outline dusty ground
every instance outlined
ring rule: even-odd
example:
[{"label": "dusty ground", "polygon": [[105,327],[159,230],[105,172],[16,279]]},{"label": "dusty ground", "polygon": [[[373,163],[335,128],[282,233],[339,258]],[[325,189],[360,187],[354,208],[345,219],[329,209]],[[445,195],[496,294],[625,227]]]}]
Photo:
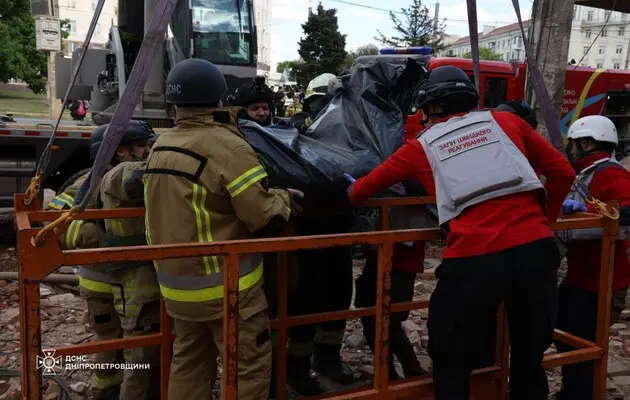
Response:
[{"label": "dusty ground", "polygon": [[[43,348],[52,348],[89,341],[92,337],[85,322],[82,302],[73,287],[54,285],[41,285],[42,304],[41,302],[43,332],[42,336]],[[0,363],[0,400],[19,399],[19,378],[10,378],[10,371],[20,371],[18,293],[17,284],[13,282],[0,281]],[[610,340],[609,377],[607,385],[609,399],[630,399],[630,360],[628,356],[630,348],[630,308],[624,314],[624,321],[612,327]],[[342,357],[354,374],[356,381],[355,387],[370,385],[373,374],[372,355],[363,338],[360,320],[350,320],[347,324]],[[48,380],[44,400],[57,399],[60,384],[68,389],[72,399],[89,399],[88,388],[90,373],[86,371],[73,371],[62,375],[59,383]],[[419,310],[413,312],[404,326],[415,347],[416,353],[426,370],[430,370],[431,362],[426,352],[427,336],[426,326],[427,310]],[[438,265],[441,254],[441,247],[438,242],[428,248],[426,266],[430,268],[416,283],[415,298],[420,299],[429,297],[436,284],[433,274],[434,267]],[[14,248],[1,248],[0,253],[0,271],[15,271],[17,267]],[[553,399],[561,384],[559,369],[547,371]],[[342,390],[342,388],[322,377],[315,376],[328,391]],[[361,273],[362,262],[356,262],[355,267],[355,277]],[[58,272],[73,273],[72,269],[66,267]],[[297,397],[293,392],[291,398]]]}]

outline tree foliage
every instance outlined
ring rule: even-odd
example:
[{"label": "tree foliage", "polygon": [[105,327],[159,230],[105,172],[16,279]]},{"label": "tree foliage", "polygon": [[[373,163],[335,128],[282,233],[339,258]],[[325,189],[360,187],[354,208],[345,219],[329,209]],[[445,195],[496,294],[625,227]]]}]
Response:
[{"label": "tree foliage", "polygon": [[400,47],[423,46],[431,46],[435,53],[444,49],[445,24],[444,21],[436,21],[431,14],[428,8],[422,4],[422,0],[413,0],[413,3],[406,9],[401,9],[402,19],[392,12],[389,13],[394,29],[398,35],[389,37],[377,30],[379,35],[374,39],[388,46]]},{"label": "tree foliage", "polygon": [[370,55],[376,55],[379,53],[379,49],[376,45],[372,44],[367,44],[362,46],[361,46],[354,50],[349,51],[346,56],[344,63],[344,68],[349,69],[354,63],[357,58],[361,56]]},{"label": "tree foliage", "polygon": [[[23,80],[34,93],[42,93],[46,91],[47,66],[47,53],[36,50],[35,29],[35,23],[31,14],[30,1],[26,0],[0,0],[0,82],[6,82],[12,79]],[[62,21],[62,37],[67,39],[69,32],[69,21]]]},{"label": "tree foliage", "polygon": [[[480,47],[479,52],[480,60],[498,61],[502,61],[504,57],[500,54],[496,53],[492,50],[488,48],[484,47]],[[472,52],[467,52],[461,57],[466,58],[472,58]]]},{"label": "tree foliage", "polygon": [[346,35],[339,33],[337,13],[337,9],[326,9],[319,3],[316,11],[310,14],[307,21],[302,26],[304,35],[298,43],[299,47],[298,52],[304,63],[299,65],[297,73],[297,81],[301,84],[305,84],[314,77],[323,73],[329,73],[338,74],[343,68],[346,55],[345,47],[346,41]]}]

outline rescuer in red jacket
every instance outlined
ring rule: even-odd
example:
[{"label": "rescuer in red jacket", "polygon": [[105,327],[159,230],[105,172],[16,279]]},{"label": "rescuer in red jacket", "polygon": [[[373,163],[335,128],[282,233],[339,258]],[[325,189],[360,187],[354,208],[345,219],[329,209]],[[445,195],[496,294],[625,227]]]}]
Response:
[{"label": "rescuer in red jacket", "polygon": [[[429,193],[435,195],[441,228],[448,232],[442,263],[436,271],[438,284],[431,298],[429,313],[429,353],[433,361],[433,376],[437,400],[468,400],[470,395],[469,378],[483,351],[483,340],[489,325],[479,322],[494,316],[501,301],[505,301],[509,317],[511,348],[510,395],[512,400],[548,399],[548,385],[542,362],[544,351],[550,346],[556,317],[557,281],[556,275],[560,257],[549,222],[556,220],[565,196],[576,175],[566,159],[520,118],[508,112],[482,111],[469,112],[478,104],[478,92],[463,70],[450,66],[433,69],[421,84],[417,104],[428,118],[428,128],[414,141],[409,141],[371,173],[353,183],[350,189],[350,200],[358,206],[371,196],[398,182],[408,179],[417,179]],[[533,169],[547,177],[544,188]]]},{"label": "rescuer in red jacket", "polygon": [[[572,124],[568,133],[569,142],[567,151],[578,174],[575,182],[563,205],[563,212],[568,213],[579,211],[596,212],[591,205],[587,205],[584,198],[586,194],[603,202],[618,201],[621,205],[619,222],[622,230],[615,245],[611,311],[610,324],[616,323],[625,307],[625,300],[630,281],[630,264],[627,253],[629,244],[625,238],[625,231],[630,222],[630,173],[615,160],[613,155],[618,142],[617,131],[612,121],[605,117],[597,115],[580,118]],[[601,246],[602,228],[558,231],[557,236],[567,247],[568,274],[559,287],[558,319],[557,328],[587,340],[596,341],[599,278],[601,262]],[[563,388],[558,399],[567,400],[590,400],[593,396],[593,362],[585,362],[562,366]],[[559,351],[568,351],[573,349],[557,341],[556,345]]]}]

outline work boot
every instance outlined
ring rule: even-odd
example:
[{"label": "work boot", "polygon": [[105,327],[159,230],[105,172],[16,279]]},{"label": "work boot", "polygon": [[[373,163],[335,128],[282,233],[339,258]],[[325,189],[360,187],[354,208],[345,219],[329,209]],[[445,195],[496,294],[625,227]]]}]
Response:
[{"label": "work boot", "polygon": [[310,369],[310,356],[295,356],[287,355],[287,361],[286,365],[287,375],[287,383],[299,394],[303,396],[314,396],[322,394],[323,391],[318,382],[311,376]]},{"label": "work boot", "polygon": [[344,385],[349,385],[354,382],[354,378],[352,374],[346,371],[340,357],[341,345],[328,345],[315,342],[312,367],[314,371],[328,378],[337,383]]}]

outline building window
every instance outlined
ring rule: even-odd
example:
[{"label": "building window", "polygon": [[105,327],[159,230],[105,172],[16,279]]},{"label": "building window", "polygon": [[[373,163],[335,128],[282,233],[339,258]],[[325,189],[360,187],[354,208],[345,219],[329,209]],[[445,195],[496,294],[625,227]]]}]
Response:
[{"label": "building window", "polygon": [[624,36],[625,34],[625,28],[626,27],[623,26],[619,27],[618,34],[620,36]]},{"label": "building window", "polygon": [[68,42],[67,44],[68,56],[72,56],[72,55],[76,48],[76,43],[74,42]]},{"label": "building window", "polygon": [[97,23],[95,28],[95,32],[96,34],[100,34],[101,28],[100,23]]},{"label": "building window", "polygon": [[618,45],[616,48],[616,54],[622,54],[623,52],[623,46]]},{"label": "building window", "polygon": [[588,30],[585,30],[585,36],[588,40],[589,37],[590,39],[592,35],[592,31],[590,29],[586,29]]},{"label": "building window", "polygon": [[593,11],[588,11],[587,16],[587,21],[593,21],[594,13]]},{"label": "building window", "polygon": [[517,41],[517,37],[514,37],[513,40],[513,44],[516,45]]},{"label": "building window", "polygon": [[70,32],[72,33],[76,33],[77,29],[76,24],[76,20],[70,20]]},{"label": "building window", "polygon": [[599,54],[601,54],[599,55],[604,54],[605,47],[604,49],[604,47],[600,47],[599,50]]},{"label": "building window", "polygon": [[604,29],[602,32],[601,36],[603,37],[607,37],[607,29]]},{"label": "building window", "polygon": [[587,54],[589,49],[589,46],[584,46],[583,49],[583,54]]},{"label": "building window", "polygon": [[515,52],[512,52],[511,57],[512,60],[515,60]]},{"label": "building window", "polygon": [[483,106],[487,108],[494,108],[498,106],[502,103],[506,101],[507,95],[507,79],[503,78],[487,78],[485,86],[485,93]]},{"label": "building window", "polygon": [[600,69],[603,68],[603,63],[597,63],[596,66],[596,68]]},{"label": "building window", "polygon": [[613,69],[618,69],[616,70],[620,69],[620,63],[614,63],[613,65]]},{"label": "building window", "polygon": [[94,11],[95,11],[96,7],[98,3],[98,0],[92,0],[91,3],[91,10]]}]

